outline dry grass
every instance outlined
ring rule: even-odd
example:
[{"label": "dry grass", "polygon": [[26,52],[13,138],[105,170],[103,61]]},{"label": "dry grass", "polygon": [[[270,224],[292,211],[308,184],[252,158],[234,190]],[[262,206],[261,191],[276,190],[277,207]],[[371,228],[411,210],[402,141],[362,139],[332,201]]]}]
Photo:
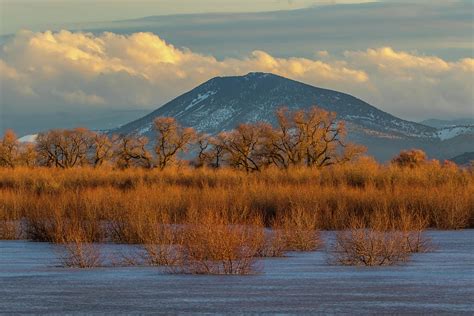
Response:
[{"label": "dry grass", "polygon": [[19,221],[15,221],[5,220],[1,219],[3,220],[0,220],[0,240],[15,240],[20,239],[22,235],[21,224]]},{"label": "dry grass", "polygon": [[5,229],[13,221],[24,220],[26,237],[33,240],[56,241],[68,225],[79,223],[94,241],[108,239],[118,242],[140,243],[144,233],[157,221],[160,214],[167,214],[172,223],[181,223],[185,220],[189,209],[203,210],[218,210],[245,220],[250,216],[258,215],[262,217],[266,226],[271,226],[278,214],[301,212],[315,216],[315,224],[318,229],[340,229],[345,227],[352,215],[368,215],[380,209],[403,209],[410,214],[418,214],[427,219],[427,227],[441,229],[454,229],[474,227],[474,173],[470,170],[442,166],[435,163],[428,163],[416,168],[401,168],[394,166],[382,166],[369,161],[363,161],[331,168],[317,169],[265,170],[259,173],[248,174],[228,169],[213,170],[205,169],[171,169],[163,171],[135,169],[123,170],[78,168],[67,170],[36,168],[0,169],[0,225]]},{"label": "dry grass", "polygon": [[[79,230],[81,235],[80,245],[96,242],[133,243],[142,245],[149,264],[185,267],[190,273],[242,271],[253,270],[254,256],[282,256],[288,250],[314,250],[321,246],[318,230],[342,230],[355,225],[354,229],[340,234],[359,234],[357,238],[383,244],[384,234],[357,229],[354,217],[367,226],[367,219],[382,211],[398,221],[397,228],[411,252],[423,252],[429,245],[422,233],[426,228],[441,229],[474,228],[474,171],[430,162],[411,168],[405,168],[392,165],[380,165],[369,159],[362,159],[358,162],[319,169],[302,168],[283,170],[269,168],[257,173],[246,173],[228,169],[192,169],[184,167],[161,171],[137,169],[79,168],[64,170],[49,168],[28,168],[0,169],[0,239],[25,239],[67,244],[65,240],[71,230]],[[220,262],[218,267],[206,267],[201,262]],[[248,244],[247,254],[237,245]],[[219,243],[225,236],[229,236],[225,243]],[[217,256],[227,251],[226,256]],[[80,249],[71,252],[85,252]]]}]

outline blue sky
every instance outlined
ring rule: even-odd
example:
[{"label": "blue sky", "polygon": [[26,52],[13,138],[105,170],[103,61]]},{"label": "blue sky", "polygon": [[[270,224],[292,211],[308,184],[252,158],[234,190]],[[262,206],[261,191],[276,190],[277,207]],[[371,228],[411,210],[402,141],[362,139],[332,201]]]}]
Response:
[{"label": "blue sky", "polygon": [[0,54],[1,130],[11,126],[25,133],[48,127],[65,127],[78,124],[98,128],[105,124],[118,124],[152,110],[214,76],[244,74],[251,71],[271,72],[310,84],[352,94],[383,110],[405,119],[474,117],[473,93],[474,87],[474,43],[473,0],[389,1],[360,1],[259,0],[221,1],[169,0],[147,1],[0,0],[1,18]]}]

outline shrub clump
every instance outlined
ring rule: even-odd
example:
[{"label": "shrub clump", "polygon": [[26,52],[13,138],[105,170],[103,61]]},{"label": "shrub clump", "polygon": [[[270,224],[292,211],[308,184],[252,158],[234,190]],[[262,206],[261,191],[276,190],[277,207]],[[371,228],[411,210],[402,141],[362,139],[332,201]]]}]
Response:
[{"label": "shrub clump", "polygon": [[82,229],[78,228],[74,229],[70,229],[67,233],[58,247],[60,252],[59,258],[62,266],[73,268],[91,268],[103,266],[103,259],[101,254],[99,245],[94,243],[87,239],[86,235]]},{"label": "shrub clump", "polygon": [[170,272],[179,273],[204,274],[250,274],[258,272],[257,261],[256,257],[262,243],[261,232],[263,228],[259,225],[252,225],[252,223],[232,223],[226,217],[219,215],[214,212],[208,212],[199,215],[189,214],[188,224],[182,229],[182,242],[177,248],[180,258],[179,265],[171,266]]},{"label": "shrub clump", "polygon": [[385,213],[380,214],[376,213],[367,220],[361,218],[355,217],[351,219],[346,230],[338,231],[330,253],[330,259],[333,263],[342,265],[369,266],[395,265],[407,262],[410,258],[412,253],[419,252],[426,252],[432,249],[431,243],[430,239],[424,236],[423,231],[426,222],[420,218],[407,215],[404,213],[400,213],[397,218],[391,217]]},{"label": "shrub clump", "polygon": [[320,247],[322,243],[317,227],[316,212],[314,212],[300,208],[292,208],[290,211],[278,216],[274,221],[273,228],[275,236],[273,238],[273,246],[276,247],[279,243],[284,251],[313,251]]}]

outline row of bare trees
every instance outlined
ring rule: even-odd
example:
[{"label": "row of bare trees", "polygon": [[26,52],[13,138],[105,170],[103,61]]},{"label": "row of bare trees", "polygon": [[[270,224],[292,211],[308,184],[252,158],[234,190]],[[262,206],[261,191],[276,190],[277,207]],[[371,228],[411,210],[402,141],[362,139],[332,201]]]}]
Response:
[{"label": "row of bare trees", "polygon": [[221,133],[214,137],[207,135],[199,135],[197,142],[199,148],[197,164],[219,167],[223,162],[233,167],[247,171],[257,171],[266,166],[273,165],[286,169],[293,166],[322,167],[348,161],[365,151],[363,147],[343,142],[347,132],[344,123],[336,120],[336,114],[314,107],[306,111],[301,110],[292,112],[285,108],[280,109],[276,112],[277,124],[275,128],[266,123],[243,124],[231,131]]},{"label": "row of bare trees", "polygon": [[226,165],[249,172],[257,171],[271,164],[284,169],[294,166],[321,167],[348,161],[364,151],[362,147],[345,143],[346,130],[343,121],[337,121],[335,113],[313,107],[308,110],[290,111],[284,107],[276,112],[277,120],[276,128],[267,123],[241,124],[235,129],[212,136],[207,134],[197,133],[194,129],[182,127],[173,117],[160,117],[154,120],[154,131],[155,137],[154,146],[149,146],[149,139],[140,135],[117,135],[111,136],[81,128],[66,130],[52,130],[39,134],[34,144],[19,143],[13,131],[7,131],[0,143],[0,166],[13,168],[20,165],[68,168],[85,165],[98,167],[109,163],[119,168],[142,167],[163,169],[180,161],[184,154],[195,154],[195,158],[190,162],[197,167],[206,166],[217,168]]}]

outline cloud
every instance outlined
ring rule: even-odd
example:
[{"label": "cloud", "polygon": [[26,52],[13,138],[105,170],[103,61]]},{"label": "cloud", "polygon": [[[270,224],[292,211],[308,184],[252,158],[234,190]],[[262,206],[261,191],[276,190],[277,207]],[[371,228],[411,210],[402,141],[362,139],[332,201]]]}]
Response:
[{"label": "cloud", "polygon": [[370,74],[370,80],[371,90],[360,91],[359,95],[388,111],[402,116],[419,118],[428,117],[451,117],[474,116],[474,58],[466,58],[452,62],[447,61],[435,56],[427,56],[395,50],[389,47],[381,48],[355,52],[347,51],[344,55],[350,64],[363,69]]},{"label": "cloud", "polygon": [[318,86],[344,91],[364,99],[384,110],[406,118],[473,115],[472,92],[474,68],[474,59],[468,57],[451,63],[435,56],[427,56],[414,52],[398,51],[390,47],[370,48],[364,51],[347,51],[341,56],[334,56],[326,51],[317,52],[314,58],[291,57],[279,58],[259,49],[244,57],[217,59],[213,56],[200,54],[185,48],[177,48],[153,33],[138,33],[123,35],[107,32],[97,35],[89,33],[62,31],[54,33],[49,31],[37,33],[22,31],[2,46],[0,55],[1,99],[2,104],[13,106],[18,110],[28,111],[32,109],[59,110],[93,107],[107,107],[122,108],[139,107],[154,108],[214,76],[223,75],[239,75],[254,71],[271,72]]}]

